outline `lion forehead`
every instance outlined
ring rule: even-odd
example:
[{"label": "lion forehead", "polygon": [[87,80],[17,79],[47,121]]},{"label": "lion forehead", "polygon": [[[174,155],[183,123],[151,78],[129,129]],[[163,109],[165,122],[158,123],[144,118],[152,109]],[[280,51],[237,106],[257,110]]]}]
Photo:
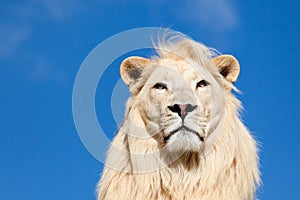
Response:
[{"label": "lion forehead", "polygon": [[194,63],[185,61],[184,60],[180,60],[162,59],[155,67],[155,68],[150,75],[148,81],[146,82],[151,83],[153,83],[161,81],[165,81],[167,83],[171,86],[188,84],[198,79],[202,75],[196,70],[197,66]]}]

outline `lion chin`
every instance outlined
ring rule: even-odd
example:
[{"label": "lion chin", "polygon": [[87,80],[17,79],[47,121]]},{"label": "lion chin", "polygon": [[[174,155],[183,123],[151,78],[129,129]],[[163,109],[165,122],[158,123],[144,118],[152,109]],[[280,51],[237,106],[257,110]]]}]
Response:
[{"label": "lion chin", "polygon": [[200,152],[201,148],[201,144],[203,143],[204,138],[197,133],[197,132],[184,126],[182,126],[169,133],[165,138],[164,136],[164,140],[166,143],[167,150],[170,152],[177,153],[188,153],[186,152],[196,153]]},{"label": "lion chin", "polygon": [[125,59],[121,64],[120,71],[121,77],[128,86],[131,96],[127,101],[124,121],[110,146],[101,179],[98,185],[98,200],[116,200],[120,199],[129,200],[173,200],[177,199],[200,200],[255,200],[255,192],[260,180],[256,142],[239,117],[240,101],[232,94],[231,90],[236,90],[234,83],[237,79],[241,68],[236,58],[230,55],[215,55],[213,50],[185,36],[176,34],[170,36],[166,36],[156,45],[157,55],[150,59],[135,56]]}]

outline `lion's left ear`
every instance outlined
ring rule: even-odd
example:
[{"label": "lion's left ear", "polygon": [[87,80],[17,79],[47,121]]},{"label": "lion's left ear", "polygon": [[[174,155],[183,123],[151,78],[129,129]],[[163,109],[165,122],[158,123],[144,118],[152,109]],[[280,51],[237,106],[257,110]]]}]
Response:
[{"label": "lion's left ear", "polygon": [[150,63],[150,59],[149,61],[148,59],[136,56],[131,56],[133,57],[129,57],[122,62],[120,68],[120,73],[121,77],[125,83],[129,86],[130,86],[139,78],[140,78],[142,72],[145,66]]},{"label": "lion's left ear", "polygon": [[235,57],[231,55],[221,55],[212,59],[218,68],[220,72],[224,77],[226,80],[232,82],[232,83],[236,81],[239,75],[240,71],[240,67],[239,63]]}]

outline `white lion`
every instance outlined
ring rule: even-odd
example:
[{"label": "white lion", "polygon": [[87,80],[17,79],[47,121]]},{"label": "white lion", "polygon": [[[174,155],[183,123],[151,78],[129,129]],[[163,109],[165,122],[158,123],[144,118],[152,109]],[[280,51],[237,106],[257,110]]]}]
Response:
[{"label": "white lion", "polygon": [[257,148],[255,141],[239,118],[240,103],[230,91],[235,88],[232,84],[237,80],[240,70],[238,61],[232,55],[225,55],[215,56],[212,50],[180,34],[176,34],[160,41],[156,47],[158,56],[150,59],[139,57],[130,57],[123,61],[120,69],[122,78],[129,87],[131,95],[127,104],[125,119],[110,148],[103,174],[98,186],[98,200],[119,200],[123,199],[142,200],[170,199],[185,200],[250,200],[254,199],[256,187],[260,181],[258,166]]}]

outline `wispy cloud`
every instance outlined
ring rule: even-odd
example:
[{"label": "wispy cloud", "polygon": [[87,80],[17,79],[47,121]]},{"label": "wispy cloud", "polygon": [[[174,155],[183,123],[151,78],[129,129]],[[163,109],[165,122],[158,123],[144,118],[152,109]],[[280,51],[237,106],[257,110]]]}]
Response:
[{"label": "wispy cloud", "polygon": [[3,57],[8,57],[13,54],[16,50],[22,43],[25,40],[29,37],[29,34],[30,30],[28,26],[20,25],[19,26],[10,24],[1,24],[0,29],[0,55]]},{"label": "wispy cloud", "polygon": [[[43,20],[60,22],[65,20],[72,16],[79,11],[89,7],[88,5],[93,2],[85,2],[78,0],[26,0],[20,3],[8,3],[0,8],[1,15],[5,16],[5,20],[0,20],[0,57],[6,57],[15,53],[20,45],[25,41],[31,37],[31,29],[37,21]],[[165,13],[172,18],[181,23],[191,24],[214,31],[224,32],[236,28],[239,23],[238,13],[233,0],[179,0],[175,2],[171,2],[166,0],[161,0],[159,1],[145,1],[146,11],[150,18],[155,18],[155,15],[161,16]],[[124,1],[111,0],[111,3],[127,4],[130,3],[134,4],[138,0]]]},{"label": "wispy cloud", "polygon": [[72,15],[75,11],[81,9],[82,7],[79,2],[79,0],[26,0],[18,4],[14,3],[8,3],[0,8],[1,15],[5,17],[0,22],[0,57],[8,57],[13,55],[18,49],[20,45],[31,37],[31,30],[34,25],[38,20],[57,21],[62,21],[66,19]]},{"label": "wispy cloud", "polygon": [[224,32],[229,31],[234,29],[238,26],[239,22],[239,18],[237,10],[233,0],[188,0],[190,1],[183,0],[179,0],[175,2],[171,2],[166,0],[159,1],[155,1],[149,2],[151,7],[151,11],[150,11],[152,15],[162,16],[162,13],[166,13],[171,16],[177,21],[181,23],[192,24],[201,28],[208,29],[212,31]]},{"label": "wispy cloud", "polygon": [[185,18],[196,22],[200,25],[207,27],[211,27],[215,31],[227,31],[234,28],[238,25],[239,21],[238,15],[233,3],[232,0],[201,0],[199,1],[193,1],[193,3],[185,4],[187,6],[184,8],[185,12],[183,14]]},{"label": "wispy cloud", "polygon": [[26,0],[17,3],[13,2],[7,2],[0,7],[0,60],[4,61],[0,64],[6,66],[6,70],[13,70],[17,73],[22,73],[23,77],[28,80],[40,83],[49,83],[47,82],[62,84],[64,85],[67,81],[67,74],[63,67],[59,67],[57,63],[55,65],[49,55],[43,55],[41,52],[39,56],[35,56],[36,52],[32,53],[31,54],[30,49],[24,49],[32,44],[31,41],[33,41],[33,31],[39,23],[59,23],[67,21],[73,15],[84,8],[85,3],[82,3],[78,0]]},{"label": "wispy cloud", "polygon": [[67,79],[63,70],[64,69],[58,68],[60,69],[52,67],[54,66],[47,60],[39,59],[34,62],[36,62],[33,66],[32,70],[30,73],[30,78],[36,82],[44,82],[53,81],[59,83],[66,83],[67,81]]}]

